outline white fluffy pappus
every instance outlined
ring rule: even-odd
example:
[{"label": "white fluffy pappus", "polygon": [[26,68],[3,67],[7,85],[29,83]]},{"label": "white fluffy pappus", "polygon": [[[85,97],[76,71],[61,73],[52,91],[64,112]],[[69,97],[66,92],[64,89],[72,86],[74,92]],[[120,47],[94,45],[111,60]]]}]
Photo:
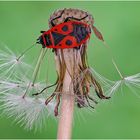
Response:
[{"label": "white fluffy pappus", "polygon": [[31,69],[31,66],[25,62],[24,61],[24,55],[20,55],[18,56],[11,50],[6,46],[2,46],[4,47],[0,47],[4,49],[0,50],[0,77],[5,77],[5,75],[7,79],[12,76],[14,76],[14,75],[19,73],[24,72],[28,69]]},{"label": "white fluffy pappus", "polygon": [[105,95],[110,96],[114,95],[117,91],[123,92],[123,86],[125,86],[129,88],[131,92],[135,94],[136,96],[140,98],[140,73],[135,74],[130,76],[123,77],[122,79],[114,81],[108,79],[101,75],[93,69],[91,69],[91,70],[93,74],[99,81],[100,82],[105,93]]},{"label": "white fluffy pappus", "polygon": [[37,130],[42,128],[46,123],[46,118],[51,115],[53,114],[53,112],[55,104],[53,101],[51,102],[46,106],[45,103],[45,99],[43,98],[35,98],[27,96],[23,98],[24,97],[20,95],[10,94],[4,94],[6,95],[2,96],[0,100],[2,103],[1,110],[2,108],[2,113],[9,117],[13,117],[17,123],[19,123],[27,129],[31,130],[32,129]]}]

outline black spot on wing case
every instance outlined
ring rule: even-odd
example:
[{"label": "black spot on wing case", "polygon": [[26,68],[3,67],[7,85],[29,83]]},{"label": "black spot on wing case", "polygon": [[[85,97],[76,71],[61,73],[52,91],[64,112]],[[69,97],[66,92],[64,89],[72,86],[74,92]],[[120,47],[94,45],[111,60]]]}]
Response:
[{"label": "black spot on wing case", "polygon": [[[88,27],[82,24],[77,24],[73,23],[72,26],[73,24],[73,31],[70,33],[66,35],[61,34],[56,32],[52,32],[52,35],[54,40],[54,44],[55,46],[59,44],[66,36],[72,36],[76,38],[77,42],[78,43],[79,43],[87,37],[91,32],[89,32]],[[67,31],[67,27],[65,24],[62,28],[63,31]]]},{"label": "black spot on wing case", "polygon": [[73,23],[74,30],[72,30],[74,31],[70,34],[75,37],[77,41],[77,43],[79,43],[83,40],[91,33],[88,28],[89,27],[84,26],[86,25],[79,24],[75,24]]}]

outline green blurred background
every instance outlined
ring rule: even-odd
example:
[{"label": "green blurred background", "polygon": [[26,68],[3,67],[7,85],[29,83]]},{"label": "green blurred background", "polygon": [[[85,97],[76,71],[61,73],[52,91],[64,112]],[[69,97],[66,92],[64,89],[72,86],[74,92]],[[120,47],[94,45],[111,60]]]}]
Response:
[{"label": "green blurred background", "polygon": [[[79,8],[90,12],[94,16],[95,22],[96,27],[102,32],[107,43],[111,47],[116,60],[122,72],[126,75],[131,75],[140,72],[140,16],[139,18],[140,10],[140,2],[113,2],[82,1],[77,1],[67,2],[63,1],[58,2],[52,1],[44,2],[0,2],[0,41],[4,43],[12,49],[12,50],[20,52],[35,42],[40,33],[39,34],[40,30],[48,30],[48,19],[50,15],[54,10],[62,8]],[[96,108],[95,112],[91,113],[87,113],[86,111],[77,110],[75,111],[82,112],[82,116],[78,113],[76,113],[73,128],[73,138],[140,138],[140,99],[127,89],[124,89],[123,93],[117,92],[110,100],[105,102],[101,102]],[[100,41],[92,34],[88,49],[88,57],[90,65],[97,71],[101,74],[108,78],[112,80],[118,80],[119,77],[112,64],[108,51]],[[8,119],[3,116],[0,119],[0,138],[56,138],[57,130],[57,122],[53,119],[48,118],[47,123],[47,128],[42,130],[41,132],[34,133],[34,131],[27,131],[11,122],[14,119]],[[35,47],[29,57],[29,63],[32,59],[30,58],[36,58],[40,48]],[[54,74],[55,69],[54,65],[50,65],[50,69],[49,74],[52,81],[56,78]],[[50,59],[54,60],[53,59],[53,54]]]}]

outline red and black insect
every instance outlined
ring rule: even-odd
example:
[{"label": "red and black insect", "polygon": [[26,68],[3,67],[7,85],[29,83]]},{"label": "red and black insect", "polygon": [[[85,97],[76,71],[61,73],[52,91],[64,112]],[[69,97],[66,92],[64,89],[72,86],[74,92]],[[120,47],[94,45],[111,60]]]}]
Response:
[{"label": "red and black insect", "polygon": [[[79,19],[72,17],[67,17],[63,23],[56,25],[53,22],[53,20],[54,20],[60,17],[64,13],[62,12],[60,16],[52,20],[51,21],[51,25],[53,26],[50,30],[46,31],[41,31],[42,35],[37,39],[37,43],[40,44],[42,44],[43,49],[44,47],[57,49],[58,48],[64,49],[65,48],[71,48],[78,47],[82,44],[84,43],[90,38],[91,30],[88,24],[82,23],[84,22],[78,22],[81,20],[82,20],[88,16],[82,17],[84,18]],[[78,21],[70,21],[69,21],[69,19],[73,19]]]},{"label": "red and black insect", "polygon": [[72,48],[77,47],[84,43],[89,39],[91,32],[89,27],[90,26],[81,22],[71,21],[68,22],[65,22],[55,26],[56,27],[53,27],[49,30],[43,33],[39,38],[37,43],[42,44],[43,47],[52,48],[62,48],[60,49],[68,48]]}]

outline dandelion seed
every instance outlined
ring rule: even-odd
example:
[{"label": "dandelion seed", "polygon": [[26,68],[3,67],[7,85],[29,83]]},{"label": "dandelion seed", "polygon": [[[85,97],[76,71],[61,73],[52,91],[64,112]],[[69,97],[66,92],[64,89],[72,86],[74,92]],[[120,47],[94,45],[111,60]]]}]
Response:
[{"label": "dandelion seed", "polygon": [[[139,89],[140,90],[140,73],[130,76],[124,78],[124,83],[137,97],[140,98],[140,95],[138,93],[140,93]],[[136,92],[136,90],[138,91]],[[138,90],[137,89],[138,89]]]},{"label": "dandelion seed", "polygon": [[19,55],[20,56],[22,57],[17,57],[17,55],[12,52],[8,47],[4,46],[3,50],[0,50],[0,77],[3,78],[1,77],[6,77],[8,79],[10,77],[19,73],[25,72],[26,70],[31,69],[31,66],[25,62],[24,61],[24,55],[21,55],[23,56]]},{"label": "dandelion seed", "polygon": [[96,70],[93,70],[97,78],[99,78],[101,83],[102,83],[104,91],[106,95],[111,96],[115,94],[116,92],[120,90],[121,94],[123,92],[122,87],[126,85],[132,92],[133,93],[138,97],[140,98],[139,91],[136,90],[139,89],[140,89],[140,73],[138,73],[134,75],[125,77],[117,81],[112,81],[107,79],[96,72],[94,71]]}]

